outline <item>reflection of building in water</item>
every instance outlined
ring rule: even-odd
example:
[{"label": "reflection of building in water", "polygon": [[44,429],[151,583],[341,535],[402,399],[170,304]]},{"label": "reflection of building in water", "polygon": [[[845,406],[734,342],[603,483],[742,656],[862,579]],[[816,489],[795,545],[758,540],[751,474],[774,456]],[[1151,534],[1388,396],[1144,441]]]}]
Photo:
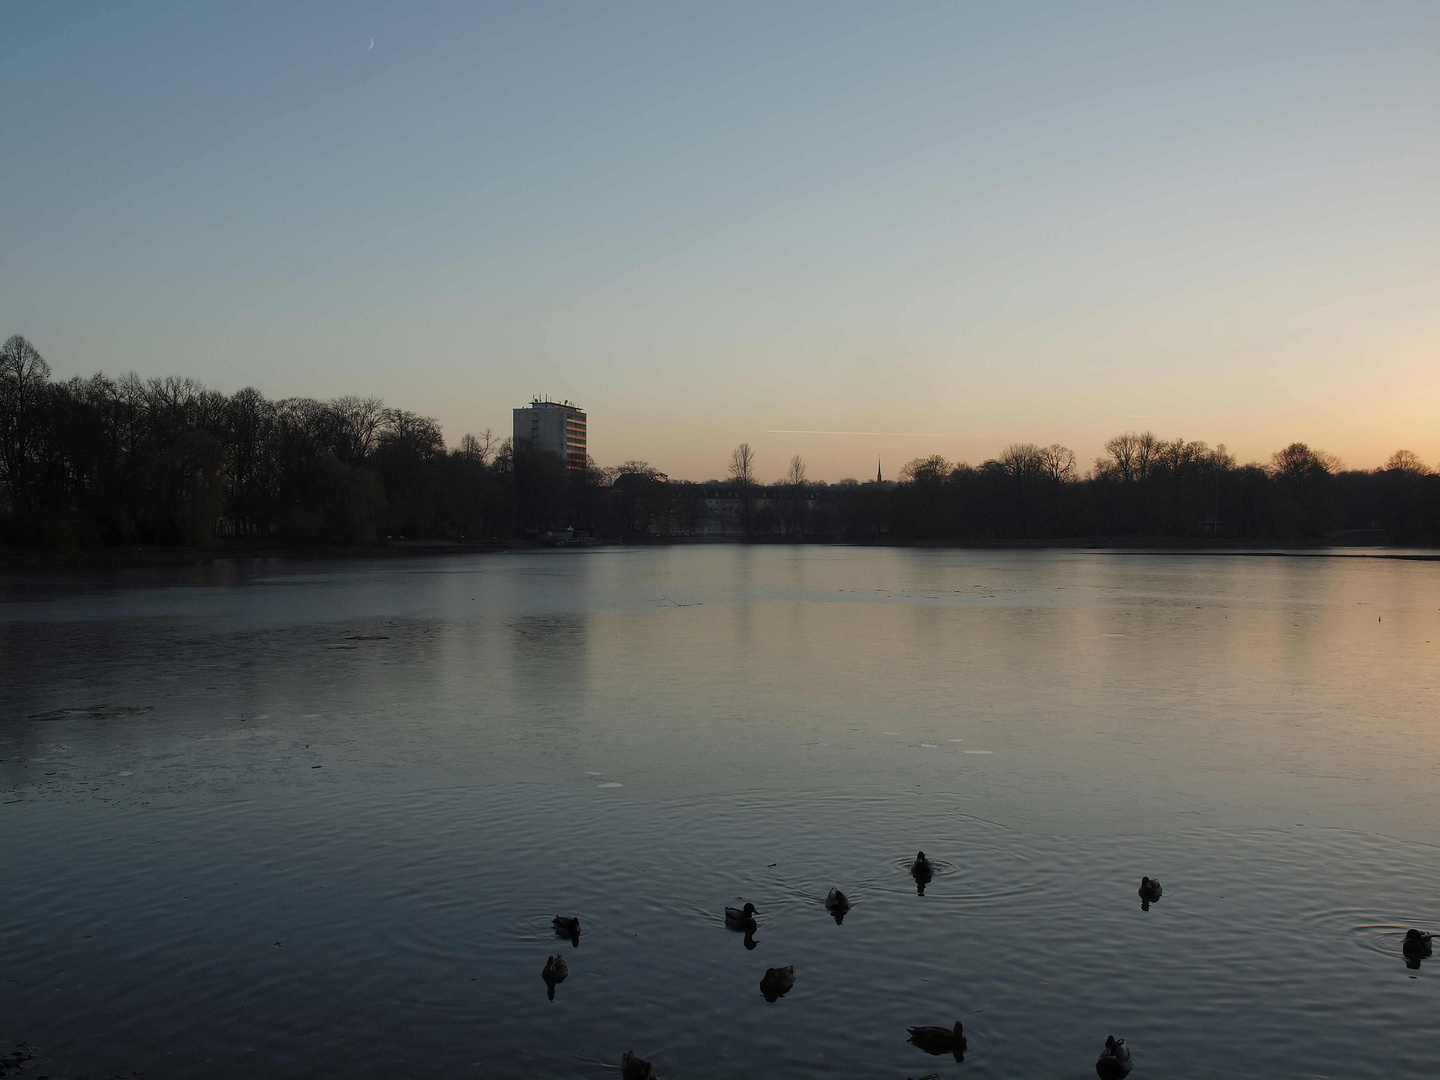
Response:
[{"label": "reflection of building in water", "polygon": [[513,409],[513,439],[516,446],[527,445],[534,450],[556,454],[573,470],[584,470],[587,462],[587,414],[568,401],[560,402],[538,399],[534,399],[528,407]]}]

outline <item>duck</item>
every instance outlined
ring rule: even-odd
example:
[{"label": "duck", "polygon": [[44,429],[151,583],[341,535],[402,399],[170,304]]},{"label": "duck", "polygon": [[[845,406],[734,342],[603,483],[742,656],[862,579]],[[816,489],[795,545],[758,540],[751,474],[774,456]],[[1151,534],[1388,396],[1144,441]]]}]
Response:
[{"label": "duck", "polygon": [[1138,894],[1142,900],[1148,904],[1158,901],[1164,892],[1159,880],[1142,876]]},{"label": "duck", "polygon": [[746,931],[752,931],[756,926],[754,916],[758,913],[753,903],[748,902],[741,908],[725,906],[725,924],[728,929]]},{"label": "duck", "polygon": [[837,888],[832,887],[827,894],[825,901],[826,908],[830,913],[838,925],[843,924],[843,920],[852,905],[847,895]]},{"label": "duck", "polygon": [[633,1050],[628,1050],[622,1055],[621,1072],[622,1080],[658,1080],[658,1076],[650,1062],[635,1055]]},{"label": "duck", "polygon": [[581,925],[578,917],[562,916],[558,915],[553,918],[553,924],[556,935],[571,939],[573,945],[578,946],[578,942],[581,931]]},{"label": "duck", "polygon": [[963,1031],[963,1024],[957,1020],[952,1029],[939,1026],[913,1026],[908,1028],[909,1041],[920,1049],[932,1055],[951,1053],[958,1059],[963,1059],[963,1055],[968,1046],[968,1040]]},{"label": "duck", "polygon": [[546,984],[549,1000],[553,1001],[555,997],[555,987],[568,977],[568,966],[563,956],[557,954],[548,957],[542,972],[542,978]]},{"label": "duck", "polygon": [[1130,1073],[1132,1066],[1131,1053],[1123,1038],[1117,1039],[1112,1036],[1107,1036],[1105,1047],[1096,1062],[1096,1071],[1101,1080],[1121,1080]]},{"label": "duck", "polygon": [[1406,960],[1417,968],[1420,961],[1430,957],[1432,953],[1432,934],[1424,933],[1412,928],[1406,932],[1402,946],[1402,952]]},{"label": "duck", "polygon": [[919,851],[910,871],[915,881],[917,896],[924,896],[926,886],[933,878],[933,865],[926,857],[923,851]]},{"label": "duck", "polygon": [[793,966],[785,966],[778,968],[767,968],[765,974],[760,983],[760,988],[767,1001],[774,1002],[777,998],[786,994],[795,984],[795,971]]}]

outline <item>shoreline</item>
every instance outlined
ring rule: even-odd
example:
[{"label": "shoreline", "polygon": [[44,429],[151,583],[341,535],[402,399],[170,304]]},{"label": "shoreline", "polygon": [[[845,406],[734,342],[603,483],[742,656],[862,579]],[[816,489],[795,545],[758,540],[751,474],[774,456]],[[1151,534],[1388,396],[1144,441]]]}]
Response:
[{"label": "shoreline", "polygon": [[1211,556],[1373,558],[1440,562],[1440,550],[1378,543],[1347,544],[1330,541],[1271,542],[1163,537],[1094,537],[1055,539],[1016,539],[955,542],[927,541],[886,541],[854,542],[713,537],[671,537],[629,541],[595,541],[549,544],[527,541],[479,544],[437,541],[405,541],[359,546],[335,545],[218,545],[202,548],[176,547],[137,547],[60,551],[14,546],[0,547],[0,574],[63,574],[202,565],[215,562],[286,559],[326,562],[422,556],[575,549],[686,546],[696,545],[862,547],[939,550],[1046,550],[1128,554],[1186,554]]}]

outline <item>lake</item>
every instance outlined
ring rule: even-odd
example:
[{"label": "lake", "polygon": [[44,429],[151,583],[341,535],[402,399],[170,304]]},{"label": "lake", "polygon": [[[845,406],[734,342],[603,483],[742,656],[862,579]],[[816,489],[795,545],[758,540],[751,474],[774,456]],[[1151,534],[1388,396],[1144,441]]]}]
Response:
[{"label": "lake", "polygon": [[[23,1040],[36,1054],[25,1075],[183,1077],[613,1077],[631,1047],[666,1077],[1089,1077],[1108,1033],[1127,1038],[1137,1077],[1432,1077],[1440,1068],[1440,955],[1411,969],[1400,954],[1406,928],[1440,931],[1440,562],[1353,552],[1294,555],[929,550],[732,545],[441,556],[348,561],[256,560],[101,575],[0,578],[0,1052]],[[906,1026],[961,1022],[970,1040],[963,1064],[907,1044]],[[760,910],[752,947],[724,926],[723,907],[750,901]],[[794,965],[795,988],[772,1003],[758,989],[766,967]],[[920,848],[939,864],[922,895],[907,868]],[[570,973],[550,1001],[540,969],[559,952]],[[838,924],[822,905],[831,885],[849,892],[854,907]],[[579,946],[554,936],[555,913],[581,918]],[[1160,878],[1164,897],[1142,911],[1140,876]]]}]

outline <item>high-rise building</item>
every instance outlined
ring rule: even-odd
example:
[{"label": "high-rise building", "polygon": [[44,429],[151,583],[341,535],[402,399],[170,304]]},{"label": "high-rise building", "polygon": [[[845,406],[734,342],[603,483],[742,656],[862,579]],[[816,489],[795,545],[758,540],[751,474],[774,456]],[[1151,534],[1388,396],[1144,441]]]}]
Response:
[{"label": "high-rise building", "polygon": [[528,407],[513,409],[513,439],[517,449],[523,444],[534,450],[556,454],[573,470],[583,470],[587,463],[587,441],[586,414],[572,403],[534,399]]}]

